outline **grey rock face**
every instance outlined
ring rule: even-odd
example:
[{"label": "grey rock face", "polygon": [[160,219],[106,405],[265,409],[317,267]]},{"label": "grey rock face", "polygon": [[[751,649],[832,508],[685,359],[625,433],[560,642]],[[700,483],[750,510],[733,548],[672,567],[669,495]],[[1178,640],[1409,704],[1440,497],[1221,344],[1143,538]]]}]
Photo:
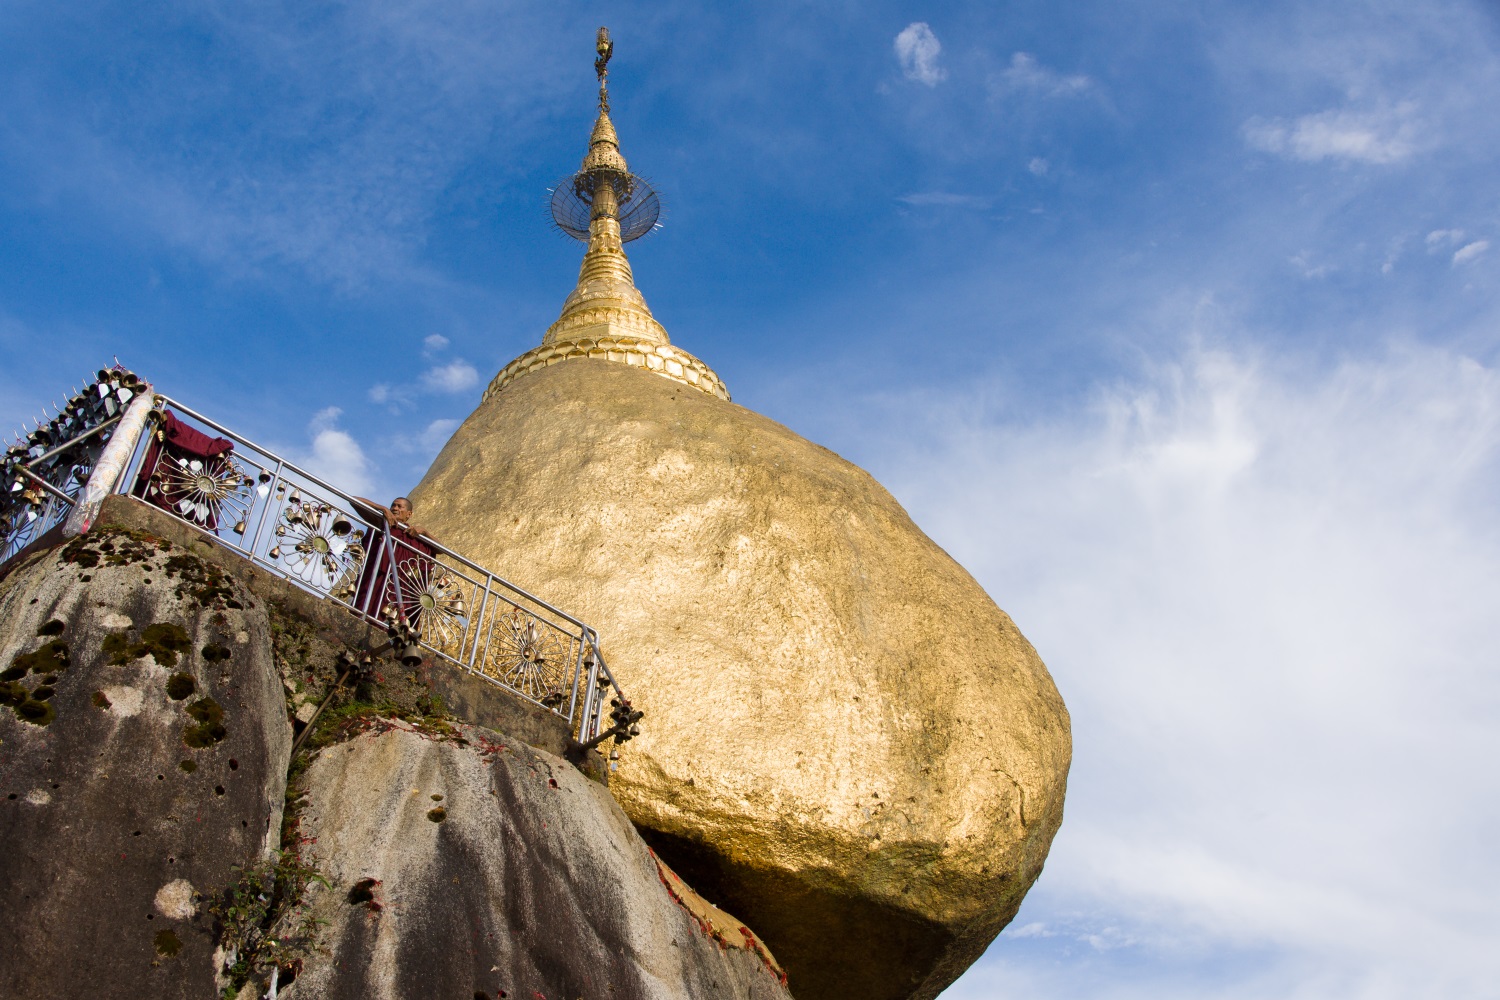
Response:
[{"label": "grey rock face", "polygon": [[558,758],[471,726],[435,732],[396,721],[379,720],[368,731],[322,750],[302,779],[306,795],[298,829],[309,839],[303,850],[328,877],[332,888],[312,887],[306,899],[313,915],[327,921],[322,947],[282,995],[286,1000],[450,997],[574,998],[787,1000],[778,978],[752,950],[720,946],[671,897],[644,843],[606,790]]},{"label": "grey rock face", "polygon": [[231,883],[233,866],[253,863],[278,844],[290,737],[281,683],[274,667],[266,612],[241,584],[179,548],[138,533],[101,531],[35,558],[0,580],[0,695],[0,955],[0,998],[215,997],[213,929],[197,898]]},{"label": "grey rock face", "polygon": [[[778,971],[763,961],[754,935],[658,866],[607,791],[560,758],[490,730],[427,717],[436,693],[460,695],[450,706],[490,725],[510,725],[515,712],[466,693],[446,678],[397,675],[340,690],[295,765],[302,807],[282,826],[292,729],[287,713],[330,691],[338,654],[368,649],[368,640],[338,612],[218,549],[151,508],[114,496],[105,507],[106,523],[85,538],[0,568],[0,998],[209,998],[248,975],[240,1000],[262,994],[273,962],[279,965],[283,998],[621,998],[787,1000]],[[332,887],[314,886],[300,899],[270,893],[272,950],[247,949],[234,979],[223,971],[232,935],[207,910],[245,879],[236,867],[264,870],[284,833],[303,863],[316,865]],[[559,736],[523,718],[514,735],[553,747]],[[296,932],[311,916],[327,920],[311,952]],[[417,723],[381,718],[394,709]],[[311,757],[307,748],[341,738]]]}]

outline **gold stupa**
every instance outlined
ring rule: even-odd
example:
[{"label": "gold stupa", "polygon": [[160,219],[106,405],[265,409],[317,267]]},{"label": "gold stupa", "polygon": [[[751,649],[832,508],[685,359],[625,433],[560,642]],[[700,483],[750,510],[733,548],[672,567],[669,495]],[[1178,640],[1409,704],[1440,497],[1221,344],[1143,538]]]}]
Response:
[{"label": "gold stupa", "polygon": [[[933,997],[973,962],[1011,918],[1039,872],[1060,820],[1071,745],[1067,712],[1038,654],[968,573],[917,528],[893,497],[863,470],[731,400],[721,380],[703,363],[671,344],[635,286],[622,244],[656,218],[641,188],[633,185],[609,117],[603,70],[610,46],[600,36],[601,107],[582,170],[564,188],[560,227],[589,239],[579,282],[541,344],[502,369],[412,495],[423,522],[447,543],[598,627],[608,661],[645,717],[640,736],[623,747],[611,789],[651,845],[702,894],[754,927],[782,963],[798,1000],[891,1000]],[[588,207],[587,219],[569,215],[568,202]]]}]

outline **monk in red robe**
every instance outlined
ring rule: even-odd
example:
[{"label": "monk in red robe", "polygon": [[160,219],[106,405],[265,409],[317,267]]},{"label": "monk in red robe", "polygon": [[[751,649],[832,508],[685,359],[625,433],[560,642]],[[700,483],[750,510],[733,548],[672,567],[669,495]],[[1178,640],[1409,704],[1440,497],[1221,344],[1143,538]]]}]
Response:
[{"label": "monk in red robe", "polygon": [[[382,516],[390,531],[390,551],[387,550],[384,534],[378,530],[372,538],[356,592],[356,608],[370,616],[383,619],[386,606],[398,607],[400,616],[413,628],[417,626],[421,608],[417,603],[415,589],[422,589],[432,569],[435,550],[431,543],[441,544],[430,534],[410,521],[414,509],[408,497],[396,497],[388,507],[362,497],[354,497],[364,516],[377,523]],[[402,593],[399,605],[390,580],[390,568],[392,560],[397,570],[396,578]]]}]

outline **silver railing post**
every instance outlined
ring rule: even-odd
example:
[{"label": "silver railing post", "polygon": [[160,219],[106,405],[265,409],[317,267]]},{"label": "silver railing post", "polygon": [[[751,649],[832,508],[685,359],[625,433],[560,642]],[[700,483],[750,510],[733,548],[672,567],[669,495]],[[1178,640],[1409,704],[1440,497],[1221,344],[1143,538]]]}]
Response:
[{"label": "silver railing post", "polygon": [[264,483],[257,483],[257,493],[260,486],[265,486],[266,490],[259,518],[248,550],[253,558],[257,553],[267,519],[272,506],[277,500],[276,489],[279,484],[284,462],[278,458],[271,478]]},{"label": "silver railing post", "polygon": [[129,463],[154,404],[150,385],[143,385],[141,390],[130,402],[66,519],[62,531],[64,537],[75,537],[87,531],[97,517],[104,500],[113,492],[126,467]]},{"label": "silver railing post", "polygon": [[474,621],[473,638],[466,664],[467,669],[472,673],[475,669],[475,664],[478,654],[481,630],[484,626],[486,613],[488,609],[493,581],[493,575],[486,571],[484,592],[478,614]]}]

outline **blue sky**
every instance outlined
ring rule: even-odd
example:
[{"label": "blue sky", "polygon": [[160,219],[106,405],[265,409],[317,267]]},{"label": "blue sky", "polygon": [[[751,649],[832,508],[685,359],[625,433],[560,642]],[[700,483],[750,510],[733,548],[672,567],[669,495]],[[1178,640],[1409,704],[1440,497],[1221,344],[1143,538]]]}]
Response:
[{"label": "blue sky", "polygon": [[1498,995],[1500,642],[1500,173],[1500,7],[1479,2],[785,3],[50,4],[5,0],[0,15],[0,427],[15,425],[115,354],[168,392],[360,491],[393,494],[410,487],[496,370],[538,341],[575,279],[581,248],[548,228],[545,190],[580,161],[592,115],[591,32],[608,22],[617,40],[611,87],[625,155],[663,193],[665,229],[630,248],[639,286],[676,342],[713,365],[740,401],[871,469],[1015,618],[1048,662],[1074,715],[1076,750],[1067,817],[1044,874],[1013,925],[946,998],[1478,998]]}]

